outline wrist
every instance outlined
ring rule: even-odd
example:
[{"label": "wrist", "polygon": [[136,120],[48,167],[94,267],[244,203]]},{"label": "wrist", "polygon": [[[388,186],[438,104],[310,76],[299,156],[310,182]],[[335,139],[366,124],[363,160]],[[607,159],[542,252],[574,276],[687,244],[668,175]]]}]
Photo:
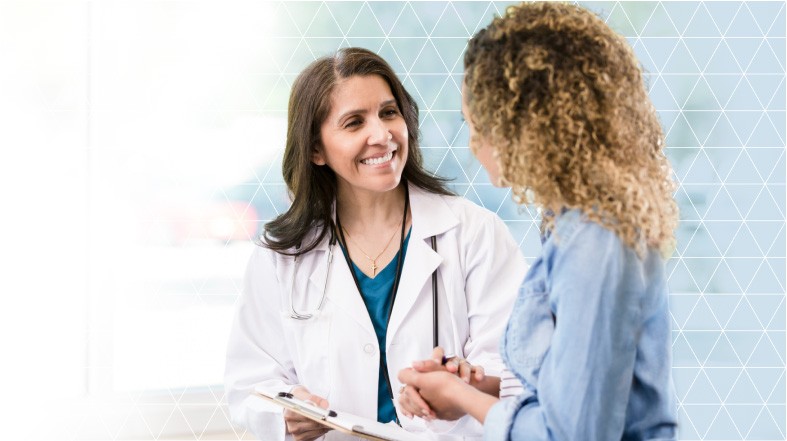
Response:
[{"label": "wrist", "polygon": [[469,405],[473,401],[475,396],[479,391],[475,387],[460,380],[453,383],[453,386],[449,392],[461,409],[466,413]]},{"label": "wrist", "polygon": [[491,395],[495,397],[499,397],[500,391],[500,378],[495,376],[485,376],[482,381],[476,380],[474,377],[469,384],[478,390],[486,394]]},{"label": "wrist", "polygon": [[455,399],[457,405],[464,413],[468,414],[483,424],[489,408],[499,400],[494,394],[490,394],[476,388],[468,384],[461,383],[451,391]]}]

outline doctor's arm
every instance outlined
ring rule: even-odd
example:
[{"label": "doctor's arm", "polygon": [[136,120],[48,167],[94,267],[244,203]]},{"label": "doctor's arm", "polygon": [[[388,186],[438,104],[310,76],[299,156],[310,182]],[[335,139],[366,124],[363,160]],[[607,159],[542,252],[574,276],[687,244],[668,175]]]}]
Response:
[{"label": "doctor's arm", "polygon": [[284,440],[287,428],[281,408],[253,395],[255,387],[262,387],[274,392],[295,390],[298,380],[291,357],[285,342],[281,319],[281,294],[276,272],[276,256],[272,251],[256,247],[247,265],[243,289],[230,335],[227,352],[224,383],[230,412],[233,422],[251,431],[259,439]]}]

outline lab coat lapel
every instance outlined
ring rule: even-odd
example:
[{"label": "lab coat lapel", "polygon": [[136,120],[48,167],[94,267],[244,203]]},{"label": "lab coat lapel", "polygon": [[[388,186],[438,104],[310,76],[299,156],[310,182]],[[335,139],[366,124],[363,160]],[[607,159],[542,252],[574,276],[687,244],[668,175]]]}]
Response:
[{"label": "lab coat lapel", "polygon": [[[425,286],[431,286],[430,276],[438,268],[443,259],[437,253],[433,251],[428,243],[428,239],[416,238],[411,234],[409,244],[402,272],[402,276],[393,309],[387,333],[387,342],[391,342],[408,314],[418,300]],[[431,289],[429,289],[426,295],[431,297]]]},{"label": "lab coat lapel", "polygon": [[[439,255],[439,235],[455,227],[459,222],[453,212],[442,197],[426,193],[422,190],[410,186],[410,204],[412,216],[412,228],[402,272],[402,276],[387,332],[387,345],[391,342],[410,311],[415,305],[423,291],[428,298],[420,300],[431,302],[431,275],[437,269],[444,259]],[[438,236],[438,253],[432,250],[430,240],[431,236]]]},{"label": "lab coat lapel", "polygon": [[[376,339],[373,325],[350,272],[338,242],[333,248],[332,264],[328,265],[328,254],[331,249],[327,238],[313,251],[318,262],[309,278],[312,288],[322,292],[326,288],[327,296],[327,301],[334,303],[337,307],[341,308],[367,332]],[[330,271],[326,285],[326,271]]]}]

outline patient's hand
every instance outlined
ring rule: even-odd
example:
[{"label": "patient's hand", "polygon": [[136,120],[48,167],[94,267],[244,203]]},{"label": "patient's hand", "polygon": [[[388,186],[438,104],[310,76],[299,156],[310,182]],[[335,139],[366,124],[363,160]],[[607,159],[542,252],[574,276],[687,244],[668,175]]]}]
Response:
[{"label": "patient's hand", "polygon": [[[499,390],[499,379],[495,377],[486,377],[483,367],[470,364],[467,360],[459,357],[452,357],[445,359],[444,350],[440,347],[436,347],[433,351],[431,358],[413,362],[411,371],[421,374],[434,373],[443,373],[485,391],[489,388],[495,396]],[[441,419],[457,419],[465,414],[461,412],[435,412],[418,388],[411,385],[406,384],[401,388],[398,401],[403,414],[409,418],[416,416],[431,420],[437,417]],[[405,371],[401,370],[400,375]]]}]

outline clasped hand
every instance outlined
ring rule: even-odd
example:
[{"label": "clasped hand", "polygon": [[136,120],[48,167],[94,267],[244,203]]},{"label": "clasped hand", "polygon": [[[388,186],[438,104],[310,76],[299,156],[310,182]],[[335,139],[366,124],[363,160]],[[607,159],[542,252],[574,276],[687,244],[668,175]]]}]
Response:
[{"label": "clasped hand", "polygon": [[449,358],[443,363],[444,352],[442,348],[436,346],[430,359],[413,362],[412,367],[403,369],[398,373],[398,379],[404,384],[399,397],[399,403],[403,414],[409,418],[416,416],[429,420],[437,418],[445,420],[455,420],[465,415],[465,411],[459,406],[454,398],[461,393],[461,389],[470,387],[483,381],[485,377],[484,369],[480,366],[474,366],[462,358],[454,357]]}]

